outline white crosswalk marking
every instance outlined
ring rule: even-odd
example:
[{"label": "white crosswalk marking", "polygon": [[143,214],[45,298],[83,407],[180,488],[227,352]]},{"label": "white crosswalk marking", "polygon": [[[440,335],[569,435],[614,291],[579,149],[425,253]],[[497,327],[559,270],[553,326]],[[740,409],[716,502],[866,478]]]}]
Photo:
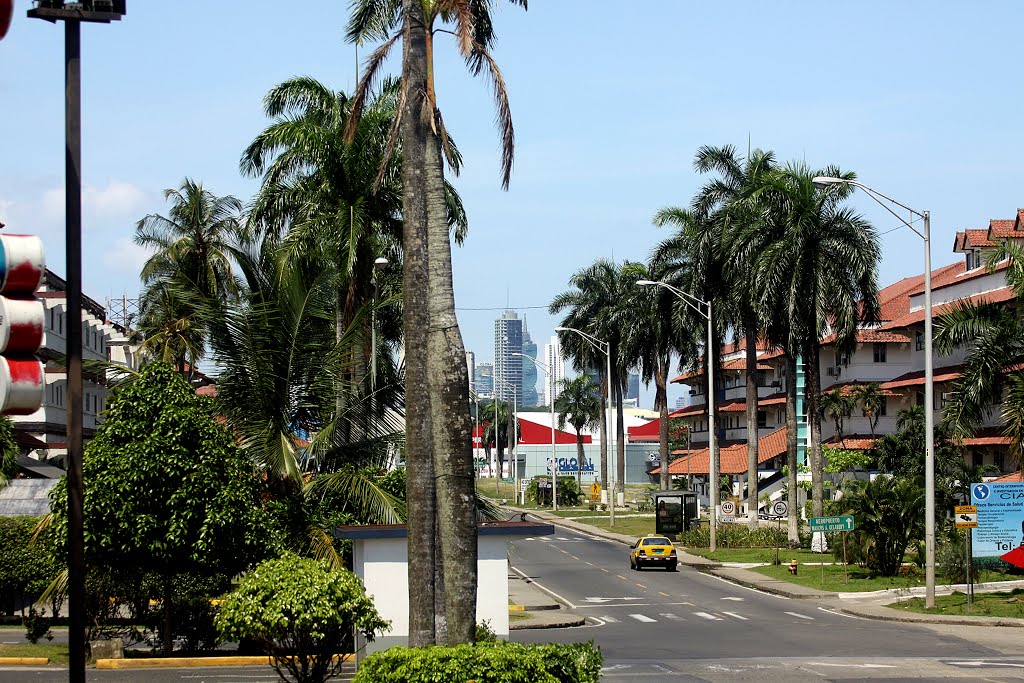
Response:
[{"label": "white crosswalk marking", "polygon": [[686,620],[678,615],[671,613],[660,613],[661,617],[671,620],[682,621]]},{"label": "white crosswalk marking", "polygon": [[619,623],[619,620],[616,618],[608,616],[602,616],[601,619],[602,619],[606,622],[611,623]]},{"label": "white crosswalk marking", "polygon": [[793,612],[785,612],[785,614],[786,614],[803,619],[808,620],[814,620],[814,617],[812,617],[797,613]]},{"label": "white crosswalk marking", "polygon": [[725,597],[721,597],[722,600],[737,601],[743,601],[744,599],[740,597],[736,597],[729,596]]},{"label": "white crosswalk marking", "polygon": [[733,617],[737,619],[746,621],[748,618],[733,612],[723,611],[723,614]]},{"label": "white crosswalk marking", "polygon": [[713,615],[706,612],[695,612],[694,615],[701,617],[708,620],[721,620],[721,618]]},{"label": "white crosswalk marking", "polygon": [[653,623],[658,621],[654,619],[646,616],[642,614],[630,614],[629,616],[634,619],[641,622],[648,623]]}]

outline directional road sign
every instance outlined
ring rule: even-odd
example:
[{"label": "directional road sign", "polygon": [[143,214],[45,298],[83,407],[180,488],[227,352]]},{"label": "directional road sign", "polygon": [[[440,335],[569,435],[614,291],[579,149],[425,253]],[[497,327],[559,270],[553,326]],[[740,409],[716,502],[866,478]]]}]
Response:
[{"label": "directional road sign", "polygon": [[781,517],[785,517],[788,513],[788,506],[786,502],[782,501],[776,501],[772,507],[772,511],[775,516]]},{"label": "directional road sign", "polygon": [[813,532],[840,532],[851,531],[855,529],[854,516],[833,516],[831,517],[818,517],[809,519],[810,529]]}]

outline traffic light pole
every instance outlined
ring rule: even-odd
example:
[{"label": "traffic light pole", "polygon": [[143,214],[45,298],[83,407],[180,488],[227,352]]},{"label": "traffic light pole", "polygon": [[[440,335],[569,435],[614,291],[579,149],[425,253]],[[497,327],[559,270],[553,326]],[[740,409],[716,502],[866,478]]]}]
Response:
[{"label": "traffic light pole", "polygon": [[69,679],[72,683],[85,683],[86,644],[85,640],[86,622],[84,606],[85,581],[83,507],[83,407],[81,291],[81,118],[80,21],[67,19],[65,24],[65,83],[66,189],[66,296],[68,316],[66,335],[66,375],[68,398],[66,414],[67,436],[69,586]]}]

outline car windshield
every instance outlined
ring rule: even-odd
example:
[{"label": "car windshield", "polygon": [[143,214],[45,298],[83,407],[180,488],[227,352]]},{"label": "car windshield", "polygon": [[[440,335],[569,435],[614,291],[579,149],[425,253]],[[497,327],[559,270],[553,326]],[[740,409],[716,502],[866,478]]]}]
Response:
[{"label": "car windshield", "polygon": [[642,546],[662,546],[671,545],[671,542],[667,538],[661,537],[652,537],[643,539]]}]

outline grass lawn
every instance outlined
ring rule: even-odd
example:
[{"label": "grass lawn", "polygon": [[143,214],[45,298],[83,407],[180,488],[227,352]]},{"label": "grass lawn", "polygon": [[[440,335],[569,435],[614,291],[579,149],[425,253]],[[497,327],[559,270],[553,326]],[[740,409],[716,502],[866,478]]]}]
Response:
[{"label": "grass lawn", "polygon": [[[822,580],[822,566],[801,565],[797,577],[789,574],[787,564],[777,566],[770,565],[754,568],[750,570],[773,578],[791,582],[808,587],[838,592],[863,592],[924,586],[925,582],[923,571],[918,576],[884,577],[878,576],[866,569],[854,565],[849,566],[849,578],[847,583],[842,565],[824,565],[824,584]],[[992,572],[979,572],[978,582],[1013,580],[1018,577]],[[944,581],[943,577],[937,575],[937,582],[941,585]]]},{"label": "grass lawn", "polygon": [[[776,556],[776,548],[719,548],[713,553],[707,548],[699,547],[697,548],[685,548],[688,553],[723,562],[735,562],[772,564]],[[815,563],[825,562],[830,563],[834,561],[831,553],[814,553],[808,550],[800,549],[794,550],[783,547],[779,549],[779,560],[787,566],[793,558],[800,563],[810,562]]]},{"label": "grass lawn", "polygon": [[514,612],[509,612],[509,622],[523,621],[532,618],[532,614],[528,612],[521,612],[518,611]]},{"label": "grass lawn", "polygon": [[34,645],[27,642],[23,644],[0,644],[0,657],[44,657],[49,658],[51,664],[69,664],[68,645],[64,644],[56,644],[42,643]]},{"label": "grass lawn", "polygon": [[617,511],[614,527],[610,526],[609,519],[606,512],[600,518],[580,520],[581,522],[602,529],[625,535],[638,537],[655,533],[655,519],[653,514],[646,516],[622,516],[622,512]]},{"label": "grass lawn", "polygon": [[935,597],[936,608],[926,610],[923,598],[913,598],[889,605],[889,607],[918,613],[983,616],[1024,618],[1024,589],[1019,588],[1008,592],[976,593],[973,598],[970,611],[967,611],[967,595],[961,592]]}]

